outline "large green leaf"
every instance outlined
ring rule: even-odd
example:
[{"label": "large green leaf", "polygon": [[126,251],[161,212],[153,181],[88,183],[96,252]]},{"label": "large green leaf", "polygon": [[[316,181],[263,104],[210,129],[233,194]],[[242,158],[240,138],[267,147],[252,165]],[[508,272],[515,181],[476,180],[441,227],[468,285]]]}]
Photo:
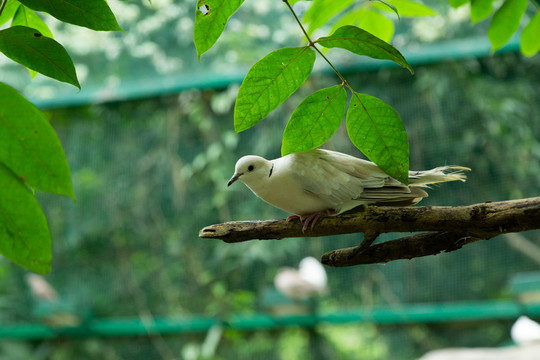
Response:
[{"label": "large green leaf", "polygon": [[47,222],[39,204],[29,188],[12,172],[0,162],[0,253],[9,260],[29,270],[43,274],[50,272],[52,255],[50,235]]},{"label": "large green leaf", "polygon": [[391,106],[379,99],[365,94],[353,93],[346,119],[347,129],[350,138],[354,145],[358,148],[372,161],[388,174],[403,183],[408,185],[409,149],[406,132],[400,117]]},{"label": "large green leaf", "polygon": [[407,62],[400,52],[391,45],[371,34],[355,26],[347,25],[336,30],[331,36],[319,38],[316,42],[325,47],[330,48],[340,48],[348,50],[356,54],[367,56],[377,59],[390,60],[395,62],[413,73],[413,69]]},{"label": "large green leaf", "polygon": [[[386,3],[393,6],[397,11],[400,17],[413,17],[432,16],[437,14],[437,12],[430,8],[418,2],[407,0],[387,0]],[[388,11],[394,11],[384,4],[380,3],[374,3],[373,7],[383,10]]]},{"label": "large green leaf", "polygon": [[123,31],[118,24],[113,13],[105,0],[49,0],[45,1],[41,0],[18,0],[23,4],[34,10],[45,12],[51,15],[61,21],[80,26],[89,28],[93,30],[114,31]]},{"label": "large green leaf", "polygon": [[41,34],[50,38],[54,38],[53,37],[52,33],[48,27],[38,15],[34,11],[24,5],[20,5],[13,18],[11,26],[15,26],[19,25],[24,26],[38,30]]},{"label": "large green leaf", "polygon": [[4,53],[7,57],[33,70],[57,80],[71,84],[80,88],[73,63],[67,52],[59,43],[52,39],[43,35],[35,29],[23,26],[15,26],[0,31],[0,52]]},{"label": "large green leaf", "polygon": [[471,19],[473,23],[481,21],[487,18],[491,13],[493,9],[493,0],[471,0]]},{"label": "large green leaf", "polygon": [[8,21],[13,18],[13,17],[20,5],[19,1],[15,0],[8,0],[1,14],[0,15],[0,26],[4,24]]},{"label": "large green leaf", "polygon": [[199,60],[201,55],[210,49],[221,35],[224,30],[228,20],[242,4],[245,0],[198,0],[195,18],[194,33],[194,41]]},{"label": "large green leaf", "polygon": [[521,52],[526,56],[533,56],[540,51],[540,12],[537,12],[527,25],[523,30],[521,37],[520,44]]},{"label": "large green leaf", "polygon": [[244,79],[238,93],[234,111],[234,125],[236,133],[240,132],[249,128],[266,117],[272,111],[282,103],[300,87],[311,73],[315,59],[315,51],[308,47],[298,47],[296,48],[284,48],[272,52],[253,65]]},{"label": "large green leaf", "polygon": [[2,99],[2,106],[0,106],[0,162],[9,168],[24,182],[30,187],[45,191],[67,196],[74,198],[69,167],[60,142],[54,130],[38,109],[15,90],[7,85],[0,82],[0,99]]},{"label": "large green leaf", "polygon": [[394,25],[393,21],[388,18],[377,11],[373,10],[369,8],[362,8],[359,15],[356,25],[363,30],[388,43],[390,43],[394,33]]},{"label": "large green leaf", "polygon": [[520,20],[526,9],[527,5],[527,0],[505,0],[501,7],[494,13],[488,32],[488,37],[492,45],[493,51],[497,50],[507,43],[510,38],[517,30],[519,26]]},{"label": "large green leaf", "polygon": [[304,16],[304,20],[308,25],[308,33],[312,34],[311,33],[325,24],[333,17],[348,7],[353,4],[354,0],[342,0],[338,1],[334,0],[318,0],[313,2],[313,3],[305,14]]},{"label": "large green leaf", "polygon": [[332,87],[319,90],[303,100],[293,113],[288,123],[284,132],[281,152],[283,156],[293,152],[312,149],[318,147],[326,142],[336,131],[339,127],[345,114],[347,97],[346,92],[343,85],[337,85]]}]

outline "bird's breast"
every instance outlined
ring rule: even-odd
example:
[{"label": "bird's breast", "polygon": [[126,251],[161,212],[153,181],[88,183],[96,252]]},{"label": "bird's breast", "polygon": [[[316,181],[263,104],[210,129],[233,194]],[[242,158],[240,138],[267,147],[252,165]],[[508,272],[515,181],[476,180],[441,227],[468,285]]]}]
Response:
[{"label": "bird's breast", "polygon": [[298,215],[305,215],[314,213],[332,208],[331,204],[308,192],[296,181],[290,177],[279,176],[277,173],[262,182],[255,184],[245,184],[252,190],[254,194],[268,203],[287,212]]}]

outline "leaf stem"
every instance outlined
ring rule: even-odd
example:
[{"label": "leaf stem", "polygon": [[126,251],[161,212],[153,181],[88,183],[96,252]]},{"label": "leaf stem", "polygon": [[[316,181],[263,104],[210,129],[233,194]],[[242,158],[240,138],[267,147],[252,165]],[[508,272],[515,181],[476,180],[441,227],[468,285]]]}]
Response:
[{"label": "leaf stem", "polygon": [[338,70],[334,66],[330,61],[320,50],[311,39],[298,17],[290,4],[287,0],[282,0],[287,6],[293,15],[296,21],[300,27],[306,38],[308,40],[309,46],[313,48],[325,60],[334,71],[343,83],[343,85],[349,87],[350,91],[354,93],[353,89],[350,86],[346,80]]}]

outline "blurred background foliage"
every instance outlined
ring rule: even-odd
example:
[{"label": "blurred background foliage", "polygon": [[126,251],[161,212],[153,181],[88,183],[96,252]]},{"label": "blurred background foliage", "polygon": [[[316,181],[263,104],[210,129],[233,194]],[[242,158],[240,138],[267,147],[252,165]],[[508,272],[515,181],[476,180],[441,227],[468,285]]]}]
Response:
[{"label": "blurred background foliage", "polygon": [[[279,157],[282,131],[297,103],[316,89],[336,84],[336,77],[322,73],[312,76],[294,97],[253,128],[234,137],[232,114],[238,83],[213,89],[194,89],[131,100],[104,101],[93,105],[54,107],[46,113],[62,141],[71,169],[77,201],[38,193],[53,236],[53,271],[46,277],[63,299],[93,318],[142,318],[202,315],[221,318],[265,312],[260,299],[281,266],[294,266],[305,256],[319,257],[324,251],[358,244],[358,235],[251,242],[231,245],[198,238],[198,231],[206,225],[231,220],[283,218],[286,214],[262,202],[243,186],[225,187],[238,157],[252,153],[270,158]],[[391,68],[345,74],[351,85],[392,105],[402,117],[409,137],[411,169],[425,169],[449,163],[472,167],[468,182],[434,187],[421,205],[459,205],[536,196],[540,189],[540,88],[540,57],[525,58],[512,52],[486,57],[416,66],[414,77],[401,69]],[[207,333],[118,338],[92,338],[24,341],[0,340],[0,359],[365,359],[413,359],[434,348],[464,346],[499,346],[509,340],[510,321],[383,326],[366,323],[322,324],[311,330],[298,326],[280,330],[243,331],[224,329],[214,349]],[[150,2],[110,2],[126,34],[82,34],[78,28],[68,26],[57,33],[77,62],[83,88],[116,88],[150,83],[157,88],[162,78],[207,77],[239,71],[275,47],[298,43],[298,33],[280,1],[248,2],[231,21],[223,39],[198,64],[191,40],[193,3],[154,0]],[[318,311],[325,312],[367,309],[382,305],[394,308],[417,303],[437,303],[510,298],[508,282],[514,273],[540,269],[540,264],[503,237],[473,244],[453,253],[379,265],[328,270],[330,293],[319,299]],[[35,304],[24,280],[26,271],[1,258],[0,271],[0,325],[37,322]],[[437,18],[412,22],[404,18],[396,27],[396,42],[412,48],[424,42],[471,35],[478,28],[465,25],[461,11],[426,2],[441,13],[442,25],[433,26]],[[26,86],[26,74],[3,63],[1,76],[18,82],[31,98],[60,98],[72,90],[59,83],[53,88],[43,77]],[[325,147],[360,156],[342,128]],[[540,247],[539,232],[520,234],[533,244]],[[422,29],[434,29],[429,40],[418,36]],[[385,235],[383,240],[399,236]]]}]

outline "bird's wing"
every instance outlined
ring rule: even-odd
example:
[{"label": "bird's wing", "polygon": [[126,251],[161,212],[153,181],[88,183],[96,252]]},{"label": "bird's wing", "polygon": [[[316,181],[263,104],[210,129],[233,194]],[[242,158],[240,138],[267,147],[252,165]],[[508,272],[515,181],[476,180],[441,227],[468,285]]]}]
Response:
[{"label": "bird's wing", "polygon": [[353,160],[361,160],[342,154],[328,151],[318,150],[313,150],[292,154],[290,166],[296,179],[301,185],[305,191],[314,195],[329,203],[334,207],[337,207],[345,202],[359,197],[366,186],[371,187],[380,187],[384,186],[384,179],[371,176],[370,169],[361,167],[365,164],[358,164]]},{"label": "bird's wing", "polygon": [[372,202],[390,201],[394,200],[400,201],[409,199],[416,196],[411,196],[409,187],[390,177],[384,172],[371,162],[340,153],[326,150],[317,149],[293,154],[292,165],[298,180],[306,191],[315,195],[336,207],[338,207],[348,201],[353,200]]}]

